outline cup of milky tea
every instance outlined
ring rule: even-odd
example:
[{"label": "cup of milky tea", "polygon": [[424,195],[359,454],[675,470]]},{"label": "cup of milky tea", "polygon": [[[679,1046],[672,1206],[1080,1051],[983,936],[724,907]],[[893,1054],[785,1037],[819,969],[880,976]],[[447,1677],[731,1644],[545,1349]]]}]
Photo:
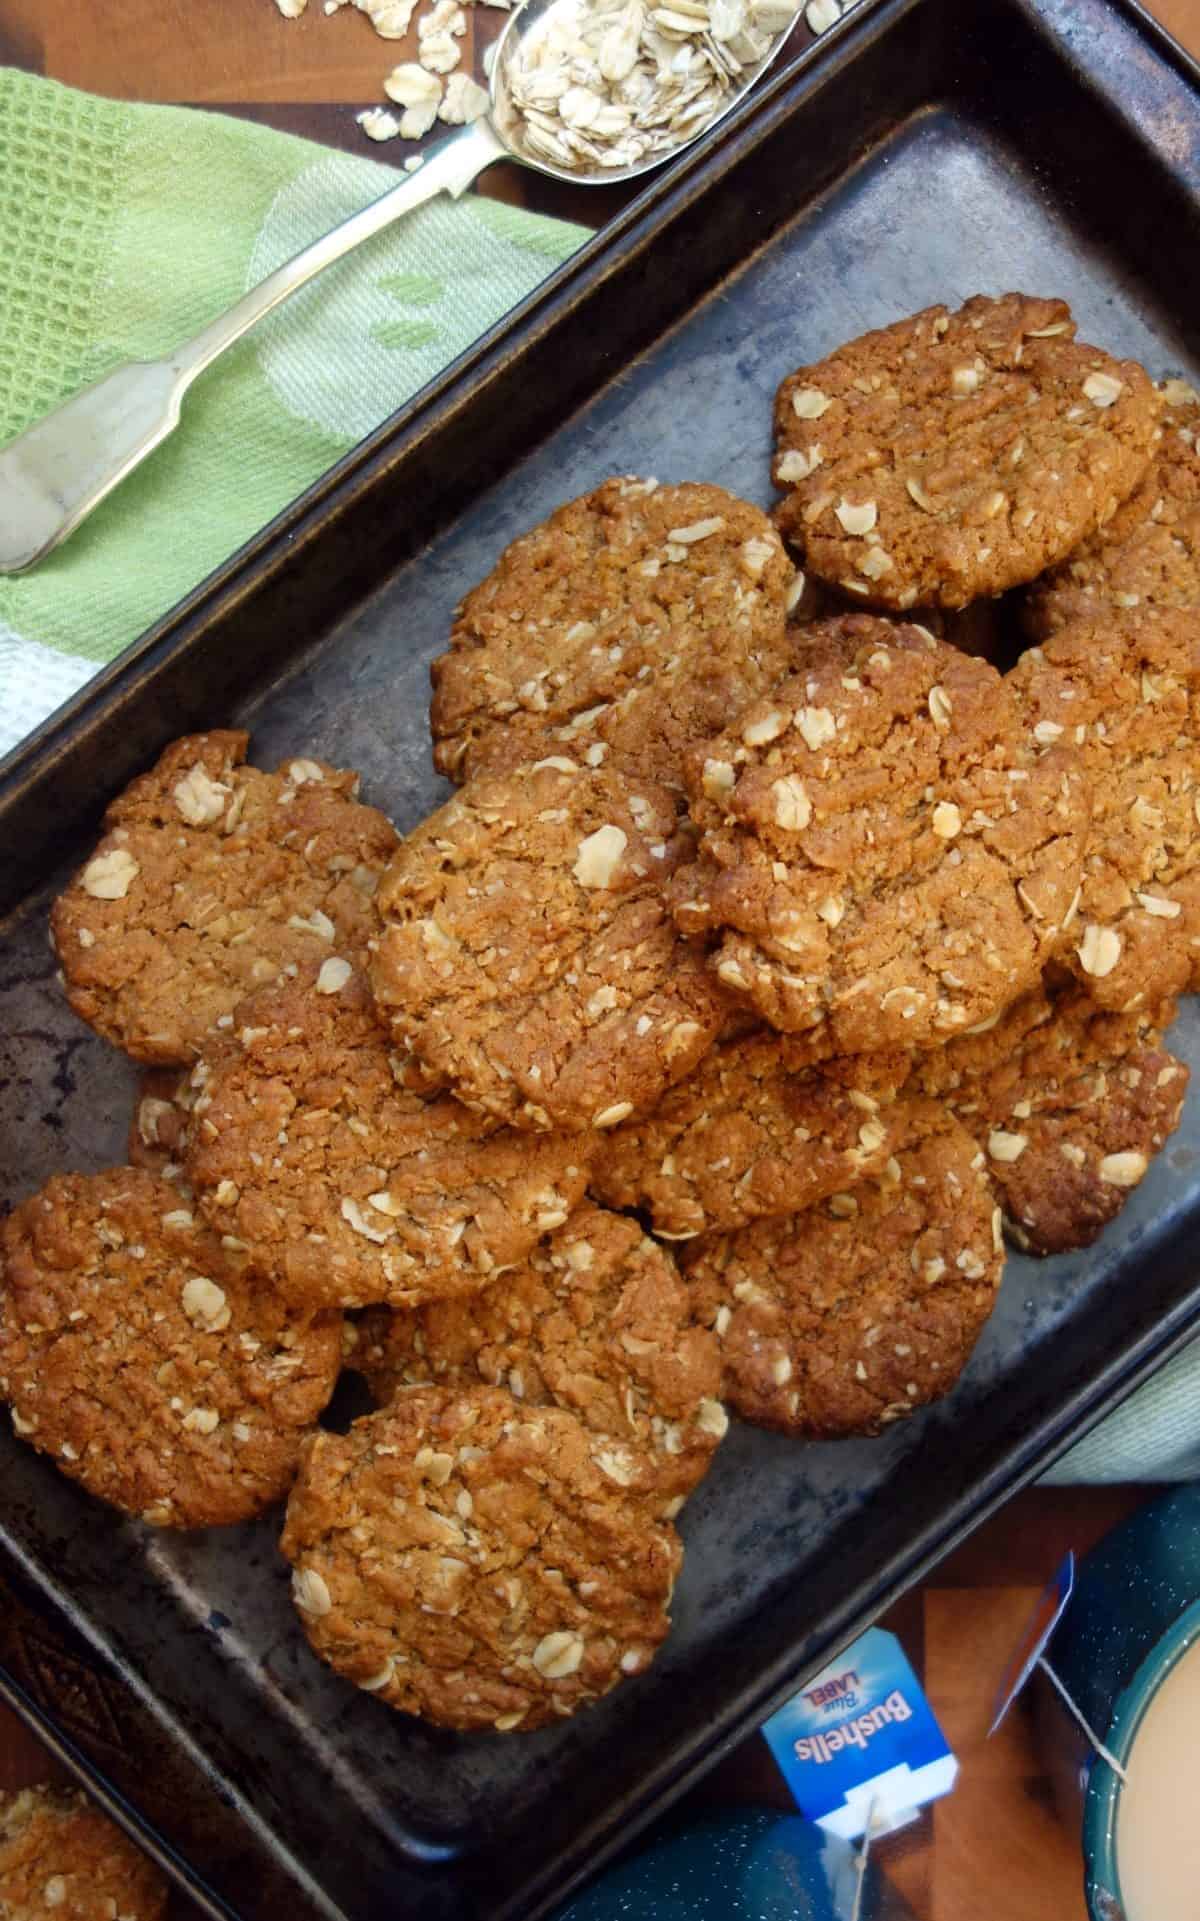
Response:
[{"label": "cup of milky tea", "polygon": [[1086,1897],[1091,1921],[1196,1921],[1200,1913],[1200,1518],[1200,1483],[1189,1483],[1149,1502],[1106,1536],[1079,1565],[1074,1594],[1046,1655],[1088,1725],[1124,1770],[1125,1780],[1095,1751],[1042,1677],[1038,1676],[1037,1717],[1060,1808],[1081,1836]]}]

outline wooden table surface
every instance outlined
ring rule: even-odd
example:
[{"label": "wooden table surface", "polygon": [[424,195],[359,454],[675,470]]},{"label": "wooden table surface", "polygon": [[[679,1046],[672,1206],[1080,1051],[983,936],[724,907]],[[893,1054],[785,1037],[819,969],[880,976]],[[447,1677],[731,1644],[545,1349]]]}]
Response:
[{"label": "wooden table surface", "polygon": [[[913,1828],[881,1845],[879,1860],[922,1921],[1084,1921],[1079,1853],[1051,1809],[1048,1781],[1019,1711],[990,1744],[983,1739],[996,1681],[1032,1601],[1069,1545],[1081,1552],[1143,1498],[1146,1489],[1029,1490],[1016,1498],[887,1617],[923,1676],[930,1699],[963,1766],[958,1786]],[[271,0],[125,0],[117,7],[72,0],[0,0],[0,60],[116,97],[218,107],[338,146],[398,161],[406,147],[371,148],[355,123],[355,111],[382,102],[381,79],[393,64],[415,56],[415,41],[383,42],[351,6],[327,19],[318,0],[298,22],[283,22]],[[573,192],[511,168],[489,176],[490,191],[525,197],[541,210],[596,223],[615,202],[617,192]],[[756,1740],[729,1757],[696,1794],[697,1801],[784,1798],[765,1748]],[[37,1743],[0,1710],[0,1791],[53,1774]],[[1200,54],[1200,0],[1152,0],[1151,8],[1190,50]],[[505,15],[484,7],[470,12],[466,49],[497,36]]]}]

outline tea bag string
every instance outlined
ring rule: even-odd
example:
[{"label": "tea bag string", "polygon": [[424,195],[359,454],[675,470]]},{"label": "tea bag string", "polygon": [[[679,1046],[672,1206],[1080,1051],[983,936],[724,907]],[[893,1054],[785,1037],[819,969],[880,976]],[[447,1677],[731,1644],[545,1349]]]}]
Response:
[{"label": "tea bag string", "polygon": [[861,1846],[855,1858],[855,1869],[856,1879],[852,1907],[848,1921],[861,1921],[866,1872],[873,1828],[876,1821],[876,1815],[879,1804],[879,1796],[874,1796],[869,1806],[866,1826],[863,1834]]},{"label": "tea bag string", "polygon": [[1126,1769],[1095,1733],[1057,1675],[1044,1656],[1039,1656],[1037,1664],[1044,1672],[1094,1750],[1110,1767],[1123,1783],[1127,1780]]}]

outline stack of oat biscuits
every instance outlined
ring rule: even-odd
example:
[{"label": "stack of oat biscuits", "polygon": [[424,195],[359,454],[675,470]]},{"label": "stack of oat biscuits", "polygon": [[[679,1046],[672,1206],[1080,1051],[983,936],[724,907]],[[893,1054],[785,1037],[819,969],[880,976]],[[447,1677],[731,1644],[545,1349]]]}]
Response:
[{"label": "stack of oat biscuits", "polygon": [[[164,1527],[232,1523],[290,1494],[282,1542],[304,1631],[322,1659],[389,1705],[456,1729],[530,1730],[571,1712],[647,1666],[664,1637],[682,1549],[674,1523],[736,1414],[796,1438],[871,1434],[953,1387],[996,1301],[1006,1235],[1032,1254],[1084,1247],[1111,1221],[1179,1120],[1188,1074],[1163,1039],[1200,962],[1200,399],[1078,340],[1063,302],[1011,295],[925,311],[794,372],[777,395],[774,519],[714,486],[612,478],[516,542],[464,600],[434,673],[433,756],[459,792],[402,842],[345,771],[305,757],[263,773],[233,731],[180,740],[108,811],[106,836],[53,910],[53,932],[72,1006],[147,1069],[125,1168],[54,1178],[3,1224],[0,1383],[17,1431],[104,1500]],[[317,1424],[343,1364],[366,1378],[376,1408],[340,1435]]]}]

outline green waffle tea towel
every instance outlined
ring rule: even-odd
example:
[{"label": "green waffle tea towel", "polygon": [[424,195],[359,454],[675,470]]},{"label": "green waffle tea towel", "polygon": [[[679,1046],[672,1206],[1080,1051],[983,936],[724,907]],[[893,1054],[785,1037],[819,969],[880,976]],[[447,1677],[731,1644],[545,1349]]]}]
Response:
[{"label": "green waffle tea towel", "polygon": [[[587,238],[587,230],[472,195],[454,203],[441,195],[328,271],[266,320],[201,378],[184,403],[183,426],[59,551],[26,576],[0,579],[0,751],[1,755],[539,283]],[[156,357],[194,333],[286,258],[396,183],[395,170],[222,115],[104,101],[19,72],[0,68],[0,446],[64,398],[123,360]]]}]

